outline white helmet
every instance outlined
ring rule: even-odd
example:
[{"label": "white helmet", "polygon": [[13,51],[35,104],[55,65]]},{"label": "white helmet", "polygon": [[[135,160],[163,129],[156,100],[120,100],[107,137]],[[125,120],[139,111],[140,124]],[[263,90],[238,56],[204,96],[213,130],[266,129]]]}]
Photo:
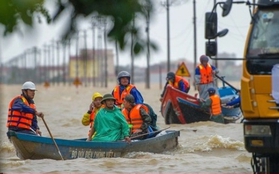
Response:
[{"label": "white helmet", "polygon": [[36,87],[34,83],[30,81],[25,82],[22,86],[22,90],[27,89],[32,90],[36,90]]}]

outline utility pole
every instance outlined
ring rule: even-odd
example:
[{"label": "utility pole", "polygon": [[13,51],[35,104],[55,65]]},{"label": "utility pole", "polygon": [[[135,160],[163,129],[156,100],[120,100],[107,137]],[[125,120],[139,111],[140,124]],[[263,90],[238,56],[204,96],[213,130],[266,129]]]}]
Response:
[{"label": "utility pole", "polygon": [[169,0],[166,0],[166,4],[167,18],[167,71],[170,72],[170,28],[169,13],[169,9],[170,3],[169,5]]},{"label": "utility pole", "polygon": [[46,77],[46,72],[47,58],[47,48],[46,44],[43,44],[43,51],[42,49],[43,55],[42,69],[44,76],[43,82],[44,81],[43,83],[46,83],[47,78]]},{"label": "utility pole", "polygon": [[103,55],[104,51],[103,46],[103,37],[102,39],[103,35],[101,25],[100,26],[101,21],[101,17],[98,17],[98,32],[97,36],[98,34],[97,41],[98,47],[97,51],[98,67],[98,76],[100,87],[103,87],[103,81],[104,83],[103,78],[104,74],[103,71],[104,67],[103,58],[104,56]]},{"label": "utility pole", "polygon": [[[68,64],[70,67],[71,59],[70,61],[71,51],[71,39],[69,39],[68,44],[68,58],[69,56]],[[71,86],[72,82],[71,84],[70,77],[70,73],[68,68],[68,74],[67,72],[68,76],[68,77],[67,81],[69,82],[69,86]],[[65,71],[66,73],[66,68]]]},{"label": "utility pole", "polygon": [[117,41],[115,41],[115,45],[116,55],[116,70],[115,75],[117,76],[119,72],[119,58],[118,49],[118,45]]},{"label": "utility pole", "polygon": [[59,41],[56,41],[57,48],[56,46],[57,50],[57,64],[56,68],[57,76],[57,83],[55,84],[59,85],[60,83],[60,47],[59,43],[60,45]]},{"label": "utility pole", "polygon": [[79,78],[79,56],[78,58],[79,54],[78,56],[79,48],[79,31],[77,31],[76,38],[76,58],[75,56],[76,60],[76,66],[75,64],[76,72],[76,78]]},{"label": "utility pole", "polygon": [[37,66],[38,68],[37,64],[38,60],[37,59],[37,54],[38,50],[37,47],[33,47],[33,51],[32,49],[34,56],[34,70],[35,74],[34,79],[37,84],[38,80],[38,75],[39,77],[38,72]]},{"label": "utility pole", "polygon": [[[218,63],[217,59],[215,61],[215,67],[218,68]],[[218,51],[215,57],[216,58],[219,58],[218,57]],[[214,6],[216,4],[216,0],[214,0]],[[217,38],[216,36],[215,41],[217,44]],[[217,83],[216,82],[216,84],[217,84]]]},{"label": "utility pole", "polygon": [[93,87],[97,86],[96,85],[96,61],[95,54],[96,56],[95,51],[95,27],[96,23],[95,18],[97,17],[93,16],[92,19],[92,73]]},{"label": "utility pole", "polygon": [[65,40],[63,41],[62,42],[63,49],[62,47],[63,51],[63,63],[62,66],[63,64],[62,68],[63,72],[62,70],[63,74],[63,84],[65,87],[66,83],[66,54],[67,40]]},{"label": "utility pole", "polygon": [[196,0],[193,0],[193,25],[194,29],[193,27],[194,31],[194,65],[193,69],[195,72],[195,69],[197,65],[197,45],[196,30],[197,30],[196,27]]},{"label": "utility pole", "polygon": [[87,32],[88,31],[84,30],[84,51],[82,57],[83,55],[83,63],[84,75],[85,87],[87,87],[87,79],[88,81],[87,76]]},{"label": "utility pole", "polygon": [[131,56],[131,74],[130,83],[134,84],[134,49],[133,51],[134,45],[134,32],[133,34],[134,30],[135,20],[135,16],[133,16],[132,26],[131,29],[132,27],[131,32],[131,54],[130,52]]},{"label": "utility pole", "polygon": [[147,12],[146,21],[146,25],[147,41],[147,62],[146,77],[146,88],[149,89],[150,89],[150,38],[149,34],[150,34],[149,30],[150,22],[150,11],[151,7],[150,0],[147,0],[146,8]]},{"label": "utility pole", "polygon": [[106,32],[107,28],[107,21],[105,17],[104,20],[104,46],[105,54],[104,52],[105,60],[105,88],[109,87],[108,86],[108,67],[107,60],[108,62],[107,47],[107,30]]},{"label": "utility pole", "polygon": [[55,44],[56,44],[54,39],[53,38],[51,42],[52,44],[52,56],[51,60],[52,60],[51,70],[52,74],[51,72],[52,75],[51,77],[52,79],[52,83],[54,86],[55,80]]},{"label": "utility pole", "polygon": [[167,71],[169,72],[171,68],[170,66],[171,62],[170,64],[171,55],[170,42],[170,5],[174,5],[172,4],[176,1],[175,0],[171,0],[171,2],[170,4],[170,0],[164,0],[166,1],[161,3],[161,4],[166,7],[167,23]]},{"label": "utility pole", "polygon": [[[218,68],[218,62],[216,58],[218,58],[218,50],[215,57],[215,59],[214,64],[215,62],[215,67]],[[218,86],[218,81],[216,77],[215,79],[215,84],[217,88]],[[216,45],[217,43],[217,36],[215,39]],[[216,3],[216,0],[214,0],[214,2],[213,7]],[[216,13],[216,8],[215,11]]]},{"label": "utility pole", "polygon": [[3,71],[2,73],[3,69],[3,65],[4,63],[2,61],[2,41],[0,41],[0,84],[2,84],[4,79],[3,76]]},{"label": "utility pole", "polygon": [[48,77],[47,75],[48,79],[47,77],[48,80],[49,85],[50,84],[51,72],[51,44],[49,44],[48,47],[48,62],[47,73]]}]

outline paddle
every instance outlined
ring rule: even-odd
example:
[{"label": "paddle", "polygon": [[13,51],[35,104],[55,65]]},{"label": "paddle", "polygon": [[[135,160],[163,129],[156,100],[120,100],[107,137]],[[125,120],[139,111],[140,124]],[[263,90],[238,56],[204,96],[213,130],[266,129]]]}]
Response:
[{"label": "paddle", "polygon": [[60,151],[56,143],[56,142],[53,137],[50,131],[50,129],[49,129],[47,124],[45,120],[44,121],[44,117],[42,117],[42,119],[48,131],[48,132],[50,135],[54,143],[54,145],[55,145],[58,152],[62,160],[64,160]]},{"label": "paddle", "polygon": [[159,133],[160,132],[170,128],[171,127],[169,127],[156,131],[150,132],[150,133],[146,133],[135,136],[131,137],[131,139],[133,139],[147,135],[151,133]]},{"label": "paddle", "polygon": [[222,78],[216,74],[215,75],[216,77],[226,84],[232,88],[236,91],[238,92],[240,90],[236,88]]}]

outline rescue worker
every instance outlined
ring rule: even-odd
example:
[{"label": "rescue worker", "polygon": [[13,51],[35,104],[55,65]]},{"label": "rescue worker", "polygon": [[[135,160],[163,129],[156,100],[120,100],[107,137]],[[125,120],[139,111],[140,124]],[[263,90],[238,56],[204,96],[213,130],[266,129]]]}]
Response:
[{"label": "rescue worker", "polygon": [[211,113],[210,120],[219,123],[224,123],[224,118],[222,112],[221,105],[221,101],[220,97],[216,94],[216,90],[214,88],[210,87],[207,91],[208,91],[209,97],[209,98],[205,100],[201,98],[199,100],[200,102],[200,106],[203,108],[209,108]]},{"label": "rescue worker", "polygon": [[[101,102],[104,106],[104,108],[101,108],[97,114],[94,120],[94,124],[91,129],[90,133],[91,133],[88,137],[87,141],[91,141],[108,142],[122,140],[124,139],[126,142],[130,142],[131,140],[129,136],[130,134],[130,130],[128,124],[119,108],[114,105],[115,101],[115,98],[110,94],[105,94],[102,99]],[[94,135],[93,137],[92,139],[92,135]]]},{"label": "rescue worker", "polygon": [[187,79],[184,78],[180,76],[176,75],[172,72],[168,72],[167,74],[166,81],[167,81],[162,94],[161,93],[161,97],[160,101],[162,101],[162,98],[164,95],[167,85],[170,85],[176,89],[177,89],[183,92],[188,93],[190,89],[190,85]]},{"label": "rescue worker", "polygon": [[35,104],[33,100],[35,95],[36,87],[34,83],[30,81],[26,81],[22,86],[22,94],[13,98],[9,104],[8,113],[7,123],[6,125],[8,129],[9,130],[30,134],[41,135],[41,132],[38,125],[37,116],[43,118],[44,114],[41,112],[37,111]]},{"label": "rescue worker", "polygon": [[[195,71],[194,82],[197,88],[199,93],[199,97],[205,99],[209,97],[208,94],[207,89],[209,89],[211,87],[217,89],[217,88],[214,83],[214,75],[218,73],[219,72],[216,67],[215,67],[207,62],[209,62],[209,60],[208,56],[204,55],[200,56],[200,64],[196,67]],[[219,95],[218,90],[216,90],[216,94]]]},{"label": "rescue worker", "polygon": [[[125,96],[124,101],[123,103],[124,107],[122,110],[123,115],[124,115],[126,120],[128,123],[131,130],[131,137],[136,136],[141,134],[145,134],[152,130],[153,129],[149,129],[151,121],[151,118],[149,114],[148,113],[148,108],[143,104],[136,104],[133,95],[129,94]],[[143,139],[147,136],[141,136],[143,137],[139,137],[139,139]]]},{"label": "rescue worker", "polygon": [[83,125],[86,126],[90,125],[90,130],[91,130],[94,120],[95,117],[98,112],[102,106],[101,101],[103,97],[100,93],[96,92],[92,95],[92,101],[89,107],[89,110],[83,115],[82,122]]},{"label": "rescue worker", "polygon": [[135,85],[130,84],[130,74],[126,71],[120,71],[117,78],[119,84],[116,86],[112,92],[112,94],[116,100],[115,104],[119,107],[122,108],[124,107],[122,106],[123,100],[127,94],[129,94],[133,95],[135,99],[135,103],[138,104],[142,104],[144,100],[141,94],[135,86]]}]

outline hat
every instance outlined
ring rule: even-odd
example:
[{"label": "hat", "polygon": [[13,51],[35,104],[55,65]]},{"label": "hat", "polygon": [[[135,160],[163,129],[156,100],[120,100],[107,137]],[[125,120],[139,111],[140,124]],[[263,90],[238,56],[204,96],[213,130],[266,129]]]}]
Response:
[{"label": "hat", "polygon": [[128,102],[133,104],[134,102],[135,104],[135,99],[133,95],[129,94],[125,96],[124,100]]},{"label": "hat", "polygon": [[100,93],[96,92],[92,95],[92,101],[93,101],[97,98],[103,98],[103,97]]},{"label": "hat", "polygon": [[36,90],[36,87],[34,83],[30,81],[26,81],[22,86],[22,90],[26,90],[27,89],[32,90]]},{"label": "hat", "polygon": [[113,94],[106,94],[102,97],[104,98],[101,100],[101,104],[102,103],[106,100],[112,99],[110,100],[117,100],[111,95]]},{"label": "hat", "polygon": [[204,55],[201,55],[200,58],[200,62],[204,62],[202,61],[208,62],[209,60],[208,56]]},{"label": "hat", "polygon": [[210,87],[211,88],[207,88],[209,89],[207,90],[209,94],[215,94],[216,90],[214,88]]},{"label": "hat", "polygon": [[117,77],[118,79],[118,80],[123,77],[131,78],[130,77],[130,73],[126,71],[123,71],[119,72]]},{"label": "hat", "polygon": [[175,78],[175,74],[172,72],[168,72],[167,74],[167,78],[166,76],[167,80],[175,79],[173,78]]}]

